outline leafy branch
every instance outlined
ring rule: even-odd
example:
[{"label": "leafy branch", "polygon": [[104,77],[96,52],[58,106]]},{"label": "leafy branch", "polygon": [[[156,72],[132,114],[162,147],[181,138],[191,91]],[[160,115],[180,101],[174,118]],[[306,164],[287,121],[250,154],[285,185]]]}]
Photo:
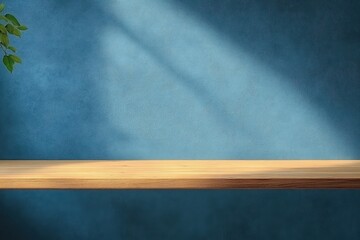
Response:
[{"label": "leafy branch", "polygon": [[20,38],[22,34],[22,31],[29,29],[18,21],[16,17],[8,13],[4,15],[2,13],[5,8],[5,4],[1,3],[0,6],[0,46],[4,54],[3,59],[3,63],[7,69],[11,72],[13,72],[14,66],[16,63],[20,63],[22,62],[21,58],[16,55],[16,48],[10,45],[9,35],[13,35]]}]

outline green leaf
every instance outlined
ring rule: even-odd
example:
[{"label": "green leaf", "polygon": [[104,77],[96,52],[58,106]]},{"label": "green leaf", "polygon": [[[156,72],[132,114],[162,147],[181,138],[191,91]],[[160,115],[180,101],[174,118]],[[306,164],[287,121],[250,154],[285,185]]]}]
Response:
[{"label": "green leaf", "polygon": [[21,37],[22,34],[21,31],[15,28],[13,34],[14,35],[18,37]]},{"label": "green leaf", "polygon": [[[7,14],[3,15],[1,13],[5,8],[5,4],[1,3],[0,4],[0,45],[3,49],[4,50],[3,63],[7,69],[8,71],[12,73],[14,69],[14,66],[18,63],[22,63],[22,59],[14,53],[18,50],[14,47],[10,45],[10,34],[20,37],[21,37],[22,33],[22,31],[24,31],[28,29],[25,25],[21,25],[17,18],[11,14]],[[10,51],[14,54],[9,54],[6,52],[11,52]]]},{"label": "green leaf", "polygon": [[6,27],[6,28],[9,33],[19,37],[21,37],[21,32],[11,24],[7,24]]},{"label": "green leaf", "polygon": [[2,20],[8,22],[10,21],[5,17],[6,16],[0,15],[0,16],[0,20]]},{"label": "green leaf", "polygon": [[5,17],[9,20],[16,26],[20,26],[20,24],[18,20],[17,21],[16,17],[10,14],[6,14]]},{"label": "green leaf", "polygon": [[5,26],[6,28],[9,33],[13,32],[14,27],[15,28],[12,24],[8,24]]},{"label": "green leaf", "polygon": [[28,29],[25,25],[20,25],[22,26],[17,27],[17,29],[24,31]]},{"label": "green leaf", "polygon": [[6,67],[11,73],[13,72],[13,68],[14,62],[9,56],[5,55],[3,58],[3,62]]},{"label": "green leaf", "polygon": [[5,6],[5,4],[1,3],[0,6],[0,12],[2,12],[4,10]]},{"label": "green leaf", "polygon": [[8,46],[7,48],[15,53],[16,52],[16,48],[12,46]]},{"label": "green leaf", "polygon": [[1,37],[0,38],[1,41],[5,47],[8,47],[9,43],[9,39],[7,35],[5,34],[0,33]]},{"label": "green leaf", "polygon": [[15,55],[9,55],[9,56],[14,62],[18,63],[22,63],[22,62],[21,58]]},{"label": "green leaf", "polygon": [[0,32],[4,34],[6,34],[7,31],[4,25],[0,24]]}]

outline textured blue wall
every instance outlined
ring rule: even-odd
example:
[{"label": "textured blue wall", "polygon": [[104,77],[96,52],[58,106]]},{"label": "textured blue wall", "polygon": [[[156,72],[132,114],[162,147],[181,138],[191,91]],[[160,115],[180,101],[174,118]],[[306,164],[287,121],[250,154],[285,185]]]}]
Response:
[{"label": "textured blue wall", "polygon": [[[25,62],[11,75],[0,69],[0,159],[288,159],[360,159],[360,3],[356,1],[299,1],[141,0],[74,0],[7,1],[9,11],[14,12],[30,29],[16,45]],[[246,191],[6,191],[0,192],[0,239],[58,239],[356,239],[360,238],[360,220],[360,191]]]}]

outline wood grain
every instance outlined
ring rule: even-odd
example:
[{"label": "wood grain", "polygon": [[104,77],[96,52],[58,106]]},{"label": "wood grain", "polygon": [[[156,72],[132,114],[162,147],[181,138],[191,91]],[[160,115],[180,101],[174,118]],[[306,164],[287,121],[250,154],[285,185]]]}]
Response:
[{"label": "wood grain", "polygon": [[360,161],[354,160],[114,160],[110,161],[106,160],[60,160],[18,160],[14,161],[0,160],[0,189],[304,189],[347,188],[351,189],[360,188]]}]

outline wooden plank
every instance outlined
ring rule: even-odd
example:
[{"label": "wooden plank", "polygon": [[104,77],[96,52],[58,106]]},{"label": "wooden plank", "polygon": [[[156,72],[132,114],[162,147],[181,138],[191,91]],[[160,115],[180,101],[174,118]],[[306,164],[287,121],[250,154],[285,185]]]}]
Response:
[{"label": "wooden plank", "polygon": [[14,161],[0,160],[0,189],[292,189],[347,188],[351,189],[360,188],[360,161],[354,160],[111,160],[76,160],[36,160],[18,160]]}]

